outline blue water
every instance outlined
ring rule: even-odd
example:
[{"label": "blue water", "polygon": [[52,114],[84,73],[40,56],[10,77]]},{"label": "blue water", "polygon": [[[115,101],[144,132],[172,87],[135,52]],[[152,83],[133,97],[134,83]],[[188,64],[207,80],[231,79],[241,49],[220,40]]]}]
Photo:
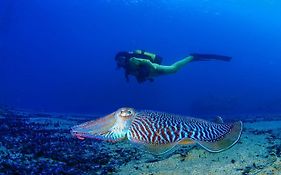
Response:
[{"label": "blue water", "polygon": [[[0,1],[0,45],[0,104],[20,108],[43,111],[86,113],[109,113],[124,105],[140,109],[149,109],[194,115],[214,114],[281,113],[281,61],[280,57],[281,53],[281,2],[277,0],[219,0],[215,1],[201,0],[194,1],[190,0],[111,0],[71,0],[50,0],[46,1],[32,0]],[[130,82],[126,83],[123,70],[116,70],[114,57],[118,51],[128,50],[142,49],[159,54],[164,58],[164,64],[171,64],[193,52],[222,54],[234,57],[231,62],[202,62],[190,63],[176,74],[156,78],[153,83],[138,84],[134,77],[130,77]]]}]

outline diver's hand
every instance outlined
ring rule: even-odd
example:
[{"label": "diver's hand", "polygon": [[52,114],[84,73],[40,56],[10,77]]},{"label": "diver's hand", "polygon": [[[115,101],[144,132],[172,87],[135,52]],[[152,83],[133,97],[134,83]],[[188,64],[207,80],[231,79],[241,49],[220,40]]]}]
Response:
[{"label": "diver's hand", "polygon": [[156,70],[157,68],[157,64],[151,62],[150,60],[137,58],[136,57],[132,57],[130,60],[130,62],[138,66],[140,65],[144,65],[144,64]]},{"label": "diver's hand", "polygon": [[136,57],[132,57],[130,60],[130,62],[136,65],[147,64],[150,62],[149,60],[137,58]]}]

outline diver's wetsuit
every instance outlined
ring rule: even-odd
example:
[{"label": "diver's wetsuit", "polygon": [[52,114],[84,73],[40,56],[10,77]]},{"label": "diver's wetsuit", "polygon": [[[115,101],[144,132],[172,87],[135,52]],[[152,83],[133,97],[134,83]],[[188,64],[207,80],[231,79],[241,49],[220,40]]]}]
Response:
[{"label": "diver's wetsuit", "polygon": [[[125,70],[125,76],[128,82],[129,80],[129,74],[134,75],[139,83],[146,81],[146,80],[153,81],[153,78],[149,78],[150,73],[151,71],[149,65],[145,64],[147,63],[142,64],[141,62],[148,61],[156,64],[161,65],[163,58],[158,55],[141,50],[136,50],[132,52],[119,52],[116,56],[116,60],[121,56],[122,56],[126,59],[124,59],[124,64],[121,66],[117,66],[119,67],[123,67]],[[137,63],[139,60],[139,64]]]},{"label": "diver's wetsuit", "polygon": [[140,50],[136,50],[133,52],[120,52],[116,55],[115,59],[117,62],[117,66],[119,67],[123,67],[125,70],[125,76],[128,81],[129,79],[128,75],[134,75],[139,83],[141,83],[147,80],[152,81],[153,81],[153,77],[161,75],[163,75],[175,73],[185,65],[190,62],[197,61],[206,61],[213,60],[230,61],[232,57],[210,54],[198,54],[194,53],[178,61],[171,65],[161,65],[163,58],[155,54],[147,52]]}]

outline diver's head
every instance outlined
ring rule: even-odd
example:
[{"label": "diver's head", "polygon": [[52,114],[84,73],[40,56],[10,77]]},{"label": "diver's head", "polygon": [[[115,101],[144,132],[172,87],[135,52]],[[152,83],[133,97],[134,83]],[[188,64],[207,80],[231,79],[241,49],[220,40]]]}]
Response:
[{"label": "diver's head", "polygon": [[127,66],[130,54],[127,52],[118,52],[115,57],[115,62],[116,60],[117,66],[118,68],[122,67],[126,67]]}]

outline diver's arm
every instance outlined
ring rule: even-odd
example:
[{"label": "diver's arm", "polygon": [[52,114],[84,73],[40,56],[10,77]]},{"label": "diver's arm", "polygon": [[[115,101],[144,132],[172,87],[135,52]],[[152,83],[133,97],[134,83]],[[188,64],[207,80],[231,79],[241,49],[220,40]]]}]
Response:
[{"label": "diver's arm", "polygon": [[140,58],[132,57],[131,59],[130,57],[130,62],[135,65],[138,66],[142,65],[146,65],[154,69],[156,69],[155,65],[158,65],[154,63],[153,63],[149,60]]},{"label": "diver's arm", "polygon": [[157,71],[155,73],[159,75],[164,74],[168,74],[175,73],[184,66],[188,63],[192,61],[194,57],[192,56],[188,56],[181,60],[176,62],[173,64],[169,66],[154,64],[154,66]]}]

